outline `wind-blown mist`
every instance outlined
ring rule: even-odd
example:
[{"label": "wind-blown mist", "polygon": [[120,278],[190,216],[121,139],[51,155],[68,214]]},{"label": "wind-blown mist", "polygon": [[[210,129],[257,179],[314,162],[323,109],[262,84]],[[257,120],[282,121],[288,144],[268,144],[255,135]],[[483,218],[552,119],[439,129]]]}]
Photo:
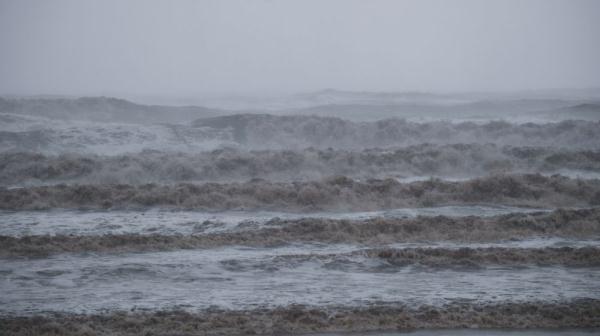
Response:
[{"label": "wind-blown mist", "polygon": [[[65,109],[52,107],[56,102],[50,100],[50,108],[36,108],[38,101],[32,107],[27,100],[24,106],[15,107],[15,103],[7,103],[6,113],[0,116],[3,122],[0,128],[0,148],[1,152],[32,151],[46,153],[78,152],[83,153],[131,153],[146,149],[185,152],[194,152],[226,147],[235,147],[246,150],[259,149],[303,149],[307,147],[349,149],[416,145],[423,143],[442,144],[473,143],[494,143],[498,145],[527,146],[551,146],[564,148],[585,149],[596,149],[600,142],[600,110],[594,109],[586,113],[592,121],[575,120],[516,123],[501,121],[489,110],[486,117],[476,122],[442,120],[425,122],[402,119],[396,117],[373,121],[354,121],[337,117],[324,117],[313,115],[258,114],[233,114],[211,117],[205,117],[212,114],[226,114],[226,111],[195,108],[187,108],[178,123],[154,123],[151,111],[148,118],[140,117],[149,110],[168,112],[168,108],[137,105],[130,111],[127,106],[110,104],[107,115],[118,114],[115,122],[101,123],[91,121],[105,118],[95,112],[99,109],[95,103],[85,103],[81,108],[86,113],[68,112],[74,101],[68,101]],[[562,119],[572,115],[568,112],[562,112]],[[198,119],[185,121],[197,115]]]},{"label": "wind-blown mist", "polygon": [[[598,326],[596,318],[587,318],[598,304],[595,281],[599,261],[600,150],[600,117],[595,93],[555,100],[486,97],[457,102],[459,97],[327,91],[294,97],[278,109],[229,111],[223,103],[210,108],[135,104],[114,98],[6,99],[0,101],[0,214],[3,224],[0,239],[1,272],[19,280],[0,283],[11,294],[0,299],[0,314],[61,310],[66,314],[33,323],[28,317],[0,318],[3,328],[46,331],[48,325],[88,325],[97,318],[110,319],[120,333],[119,315],[98,315],[102,312],[120,312],[134,301],[152,314],[165,314],[180,303],[190,308],[173,314],[173,318],[206,318],[210,329],[214,321],[242,316],[257,320],[257,306],[269,317],[251,330],[270,331],[267,321],[278,319],[285,328],[326,331],[333,324],[350,331],[386,327],[381,316],[402,308],[407,316],[419,316],[421,308],[443,315],[450,309],[478,310],[484,319],[501,305],[512,311],[529,307],[539,313],[517,320],[510,314],[483,326],[515,328],[522,323],[537,327]],[[362,319],[361,325],[286,318],[289,308],[303,318],[317,314],[346,314]],[[39,278],[70,284],[53,289],[59,295],[48,297],[48,288],[32,281]],[[413,326],[455,326],[452,319],[413,321]],[[582,312],[558,323],[543,314],[564,314],[563,309]],[[363,301],[385,302],[375,317],[363,305]],[[218,292],[219,314],[204,300]],[[295,294],[310,283],[313,293],[299,297]],[[123,277],[144,293],[128,292]],[[42,303],[33,308],[20,290]],[[396,283],[409,279],[412,285],[399,291]],[[145,323],[146,315],[131,314],[136,323]],[[485,304],[475,300],[463,307],[464,299],[476,295]],[[157,317],[154,332],[168,323]],[[367,300],[359,289],[373,287]],[[423,283],[434,285],[445,299],[436,294]],[[467,322],[471,314],[451,315]],[[286,285],[264,286],[270,280]],[[533,302],[528,297],[540,294],[541,300]],[[72,313],[83,315],[74,323]],[[206,279],[206,268],[215,276]]]},{"label": "wind-blown mist", "polygon": [[110,156],[75,154],[49,155],[21,152],[0,154],[0,184],[10,186],[65,183],[101,184],[106,183],[163,183],[205,181],[244,181],[252,179],[266,179],[278,181],[301,180],[312,180],[335,175],[342,175],[358,179],[390,177],[406,181],[436,177],[451,179],[463,179],[490,174],[523,173],[541,172],[547,174],[561,174],[570,176],[591,177],[600,177],[600,153],[596,151],[555,149],[547,147],[521,147],[469,144],[450,145],[422,145],[398,148],[360,150],[356,151],[329,149],[281,150],[246,151],[232,148],[198,153],[176,153],[149,151],[133,154]]},{"label": "wind-blown mist", "polygon": [[375,0],[298,0],[294,1],[192,0],[162,1],[0,0],[0,313],[0,334],[19,336],[256,335],[410,334],[425,336],[472,335],[576,336],[600,332],[600,3],[592,0]]}]

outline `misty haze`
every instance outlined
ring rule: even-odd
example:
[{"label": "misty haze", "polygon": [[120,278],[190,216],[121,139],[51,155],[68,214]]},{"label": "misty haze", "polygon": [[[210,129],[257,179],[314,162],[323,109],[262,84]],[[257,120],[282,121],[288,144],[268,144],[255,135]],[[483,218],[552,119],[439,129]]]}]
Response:
[{"label": "misty haze", "polygon": [[600,1],[586,0],[386,0],[190,1],[0,0],[0,335],[305,335],[458,336],[481,335],[593,335],[600,331]]}]

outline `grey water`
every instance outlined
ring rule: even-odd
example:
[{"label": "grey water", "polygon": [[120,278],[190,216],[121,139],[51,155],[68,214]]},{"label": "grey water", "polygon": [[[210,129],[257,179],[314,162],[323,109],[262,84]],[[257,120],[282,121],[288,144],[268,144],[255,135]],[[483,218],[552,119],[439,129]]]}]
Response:
[{"label": "grey water", "polygon": [[358,246],[296,245],[278,248],[247,248],[234,246],[216,249],[144,253],[106,254],[64,254],[41,259],[5,259],[0,261],[0,288],[4,289],[0,301],[0,314],[13,314],[24,315],[48,312],[99,313],[106,311],[139,309],[146,310],[173,309],[195,310],[212,308],[235,309],[247,309],[301,304],[313,306],[360,306],[385,303],[402,303],[408,305],[441,305],[458,301],[486,303],[502,302],[561,301],[582,298],[600,299],[600,267],[575,268],[530,266],[524,267],[491,267],[455,269],[389,265],[385,260],[364,258],[360,256],[331,260],[313,257],[298,260],[292,256],[304,253],[313,255],[356,250]]},{"label": "grey water", "polygon": [[474,205],[470,206],[447,206],[424,208],[407,208],[365,212],[330,212],[296,213],[261,211],[254,212],[238,211],[220,212],[216,213],[193,211],[175,211],[156,209],[144,211],[84,211],[62,210],[40,211],[0,211],[0,235],[11,236],[42,235],[46,234],[53,235],[94,235],[127,233],[148,234],[189,234],[208,233],[257,228],[264,226],[273,218],[287,219],[314,218],[344,219],[361,220],[378,217],[393,218],[409,218],[419,216],[493,216],[512,213],[549,212],[549,209],[526,208],[497,205]]},{"label": "grey water", "polygon": [[[357,244],[296,244],[259,249],[233,245],[212,249],[136,253],[66,253],[41,259],[9,258],[0,260],[0,288],[4,289],[0,301],[0,314],[28,315],[49,312],[88,313],[136,309],[149,310],[172,309],[198,310],[207,308],[246,309],[304,304],[314,306],[362,306],[372,304],[401,302],[410,305],[440,305],[456,301],[489,302],[525,302],[534,300],[559,301],[580,298],[600,298],[600,267],[577,268],[528,266],[512,267],[445,268],[441,269],[392,265],[381,259],[348,254],[365,248]],[[421,215],[472,216],[490,216],[518,212],[549,211],[540,209],[480,205],[405,209],[355,213],[322,213],[302,214],[275,212],[236,212],[214,213],[152,209],[147,211],[82,211],[60,210],[41,212],[1,212],[0,217],[0,234],[12,236],[47,234],[99,235],[113,233],[199,234],[232,230],[246,230],[267,225],[270,218],[292,219],[306,217],[361,219],[376,217],[413,217]],[[577,240],[554,237],[538,237],[520,240],[479,243],[461,243],[440,241],[400,243],[385,245],[392,248],[429,247],[459,248],[464,247],[519,247],[523,248],[600,246],[600,240]],[[348,253],[342,258],[327,259],[317,256]]]}]

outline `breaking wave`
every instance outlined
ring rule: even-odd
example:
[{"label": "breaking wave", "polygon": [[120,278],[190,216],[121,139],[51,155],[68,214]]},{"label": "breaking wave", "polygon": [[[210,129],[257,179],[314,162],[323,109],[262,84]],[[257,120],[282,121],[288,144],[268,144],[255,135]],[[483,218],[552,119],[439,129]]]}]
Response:
[{"label": "breaking wave", "polygon": [[327,176],[342,175],[358,178],[373,177],[377,178],[392,177],[404,178],[428,176],[441,176],[462,178],[498,173],[521,173],[534,172],[555,173],[576,172],[600,175],[600,151],[578,151],[540,147],[518,147],[472,144],[438,145],[425,144],[406,148],[383,149],[371,149],[359,151],[307,149],[294,151],[286,150],[245,151],[232,148],[192,154],[149,151],[126,155],[110,156],[75,154],[65,154],[56,156],[31,153],[0,153],[0,185],[34,185],[38,183],[52,183],[71,182],[103,184],[110,183],[132,183],[249,180],[255,178],[274,180],[313,180]]},{"label": "breaking wave", "polygon": [[600,205],[600,180],[583,180],[557,176],[548,177],[538,174],[520,175],[496,175],[459,182],[450,182],[434,179],[404,184],[394,179],[371,179],[361,182],[342,176],[311,182],[278,183],[261,180],[253,180],[249,182],[220,184],[215,183],[163,185],[150,184],[140,185],[123,185],[119,184],[101,185],[60,185],[22,188],[0,188],[0,209],[13,210],[25,210],[59,208],[96,208],[117,209],[126,208],[165,207],[209,210],[252,209],[302,211],[325,210],[367,210],[464,204],[489,203],[535,207],[581,206]]},{"label": "breaking wave", "polygon": [[358,332],[391,330],[404,331],[416,329],[465,328],[565,328],[572,327],[581,328],[600,327],[600,301],[593,299],[576,299],[563,302],[522,302],[490,303],[454,302],[441,307],[425,305],[413,308],[399,304],[378,304],[362,307],[318,307],[295,305],[271,309],[237,310],[222,310],[216,309],[199,312],[169,311],[143,312],[115,312],[97,315],[58,314],[27,317],[0,317],[0,329],[12,335],[87,335],[100,329],[106,335],[174,334],[231,335],[246,335],[250,334],[271,335],[350,331]]},{"label": "breaking wave", "polygon": [[250,148],[304,148],[308,147],[327,148],[364,148],[414,145],[424,143],[446,144],[451,143],[494,143],[518,146],[548,146],[595,149],[600,147],[600,122],[576,121],[566,121],[555,123],[536,124],[532,123],[520,124],[513,124],[503,121],[494,121],[481,124],[470,122],[455,123],[443,121],[420,123],[412,122],[401,119],[388,119],[372,122],[355,122],[338,118],[300,115],[290,116],[279,116],[263,114],[240,114],[200,119],[194,122],[194,126],[228,131],[235,142]]},{"label": "breaking wave", "polygon": [[[489,115],[480,122],[412,121],[397,119],[358,121],[331,117],[251,114],[220,116],[225,111],[188,107],[176,108],[143,106],[113,99],[101,98],[70,101],[0,101],[0,208],[5,231],[0,237],[0,283],[6,295],[0,296],[0,335],[121,335],[156,334],[183,335],[290,334],[346,331],[405,330],[419,328],[533,328],[600,327],[600,291],[600,191],[600,122],[591,115],[596,106],[578,105],[576,115],[595,120],[528,123],[489,121]],[[491,210],[445,210],[440,217],[431,206],[500,206]],[[409,216],[388,209],[420,209]],[[303,112],[333,110],[337,107],[317,107]],[[102,210],[83,214],[72,209]],[[48,209],[66,209],[50,216]],[[144,215],[151,207],[156,213]]]},{"label": "breaking wave", "polygon": [[509,146],[529,146],[595,150],[600,147],[600,122],[580,121],[567,121],[538,124],[533,123],[515,124],[502,121],[493,121],[481,124],[472,122],[453,123],[446,121],[416,123],[400,119],[389,119],[371,122],[358,122],[335,118],[311,116],[283,116],[246,114],[200,119],[191,124],[156,124],[148,125],[56,120],[30,116],[2,114],[0,118],[4,123],[0,124],[0,152],[83,153],[123,154],[148,150],[195,152],[233,146],[247,150],[284,149],[300,150],[310,147],[319,148],[358,149],[420,145],[424,143],[443,144],[478,143],[492,143]]},{"label": "breaking wave", "polygon": [[221,262],[227,270],[241,272],[260,270],[278,271],[308,263],[318,262],[326,268],[344,271],[348,270],[364,272],[389,272],[410,266],[419,266],[437,269],[442,268],[457,268],[469,270],[489,266],[506,266],[515,267],[531,265],[544,266],[592,267],[600,266],[600,248],[593,247],[573,248],[569,247],[532,249],[528,248],[506,248],[502,247],[482,248],[472,248],[464,247],[459,249],[441,248],[391,248],[359,250],[354,252],[337,254],[309,254],[281,255],[260,260],[229,259]]},{"label": "breaking wave", "polygon": [[64,153],[100,153],[110,155],[138,152],[146,149],[168,151],[187,151],[194,152],[234,145],[236,144],[228,140],[228,135],[218,130],[191,127],[186,125],[164,124],[155,124],[147,125],[120,123],[104,123],[74,120],[61,120],[5,114],[0,114],[0,152],[8,153],[17,152],[32,152],[57,154]]},{"label": "breaking wave", "polygon": [[[275,218],[259,229],[194,235],[124,234],[112,234],[92,236],[52,235],[41,235],[18,237],[0,236],[0,256],[30,256],[35,257],[64,252],[129,252],[208,248],[236,245],[264,247],[270,247],[296,243],[356,243],[377,247],[393,243],[423,241],[492,242],[540,237],[557,237],[587,239],[598,239],[600,235],[600,208],[575,210],[557,210],[551,213],[513,214],[490,217],[449,217],[441,216],[406,219],[396,218],[378,218],[363,220],[346,220],[319,218],[312,218],[285,220]],[[394,249],[389,252],[381,251],[383,256],[389,254],[390,258],[394,258]]]}]

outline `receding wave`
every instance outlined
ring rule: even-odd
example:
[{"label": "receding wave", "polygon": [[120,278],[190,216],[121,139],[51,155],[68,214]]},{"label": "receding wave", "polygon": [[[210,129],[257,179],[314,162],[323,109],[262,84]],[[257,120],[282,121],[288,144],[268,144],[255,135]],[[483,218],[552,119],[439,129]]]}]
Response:
[{"label": "receding wave", "polygon": [[121,252],[208,248],[235,245],[269,247],[300,242],[337,243],[357,243],[374,246],[403,242],[428,241],[491,242],[538,237],[559,237],[585,239],[597,239],[600,235],[600,208],[575,210],[557,210],[551,213],[514,214],[491,217],[419,217],[411,219],[391,218],[378,218],[363,220],[345,220],[321,218],[312,218],[289,220],[273,219],[260,229],[196,235],[167,235],[113,234],[97,236],[41,235],[18,237],[0,236],[0,256],[42,256],[54,253],[71,252]]},{"label": "receding wave", "polygon": [[181,311],[132,312],[116,312],[100,315],[59,314],[27,317],[0,317],[0,328],[11,335],[85,335],[94,330],[100,330],[107,335],[185,335],[192,334],[215,335],[247,335],[252,334],[271,335],[350,331],[358,332],[391,330],[402,331],[415,329],[466,328],[583,328],[600,327],[600,300],[590,299],[576,299],[563,302],[522,302],[488,303],[456,302],[441,307],[425,305],[415,308],[408,307],[400,304],[374,305],[359,307],[318,307],[295,305],[271,309],[239,310],[222,310],[216,309],[193,313]]},{"label": "receding wave", "polygon": [[306,180],[336,175],[343,175],[360,178],[367,177],[393,177],[404,178],[428,176],[442,176],[462,178],[472,176],[481,176],[494,173],[527,172],[561,173],[578,172],[584,176],[594,174],[600,177],[600,151],[576,151],[543,147],[518,147],[472,144],[439,145],[425,144],[411,147],[388,149],[371,149],[359,151],[309,149],[277,151],[273,150],[255,151],[245,151],[232,148],[192,154],[146,151],[134,154],[111,156],[76,154],[65,154],[56,156],[31,153],[0,153],[0,185],[32,185],[38,183],[78,182],[91,183],[139,183],[162,182],[246,180],[256,178],[275,180]]},{"label": "receding wave", "polygon": [[394,179],[371,179],[361,182],[342,176],[311,182],[276,183],[263,180],[254,180],[244,183],[224,183],[160,185],[155,184],[133,185],[60,185],[20,188],[0,188],[0,209],[13,210],[26,210],[60,208],[104,208],[109,209],[159,207],[211,210],[252,209],[301,211],[322,210],[368,210],[465,204],[489,203],[535,207],[587,206],[600,204],[600,180],[581,180],[558,176],[545,177],[539,174],[520,175],[496,175],[459,182],[451,182],[435,179],[410,183],[401,183]]}]

